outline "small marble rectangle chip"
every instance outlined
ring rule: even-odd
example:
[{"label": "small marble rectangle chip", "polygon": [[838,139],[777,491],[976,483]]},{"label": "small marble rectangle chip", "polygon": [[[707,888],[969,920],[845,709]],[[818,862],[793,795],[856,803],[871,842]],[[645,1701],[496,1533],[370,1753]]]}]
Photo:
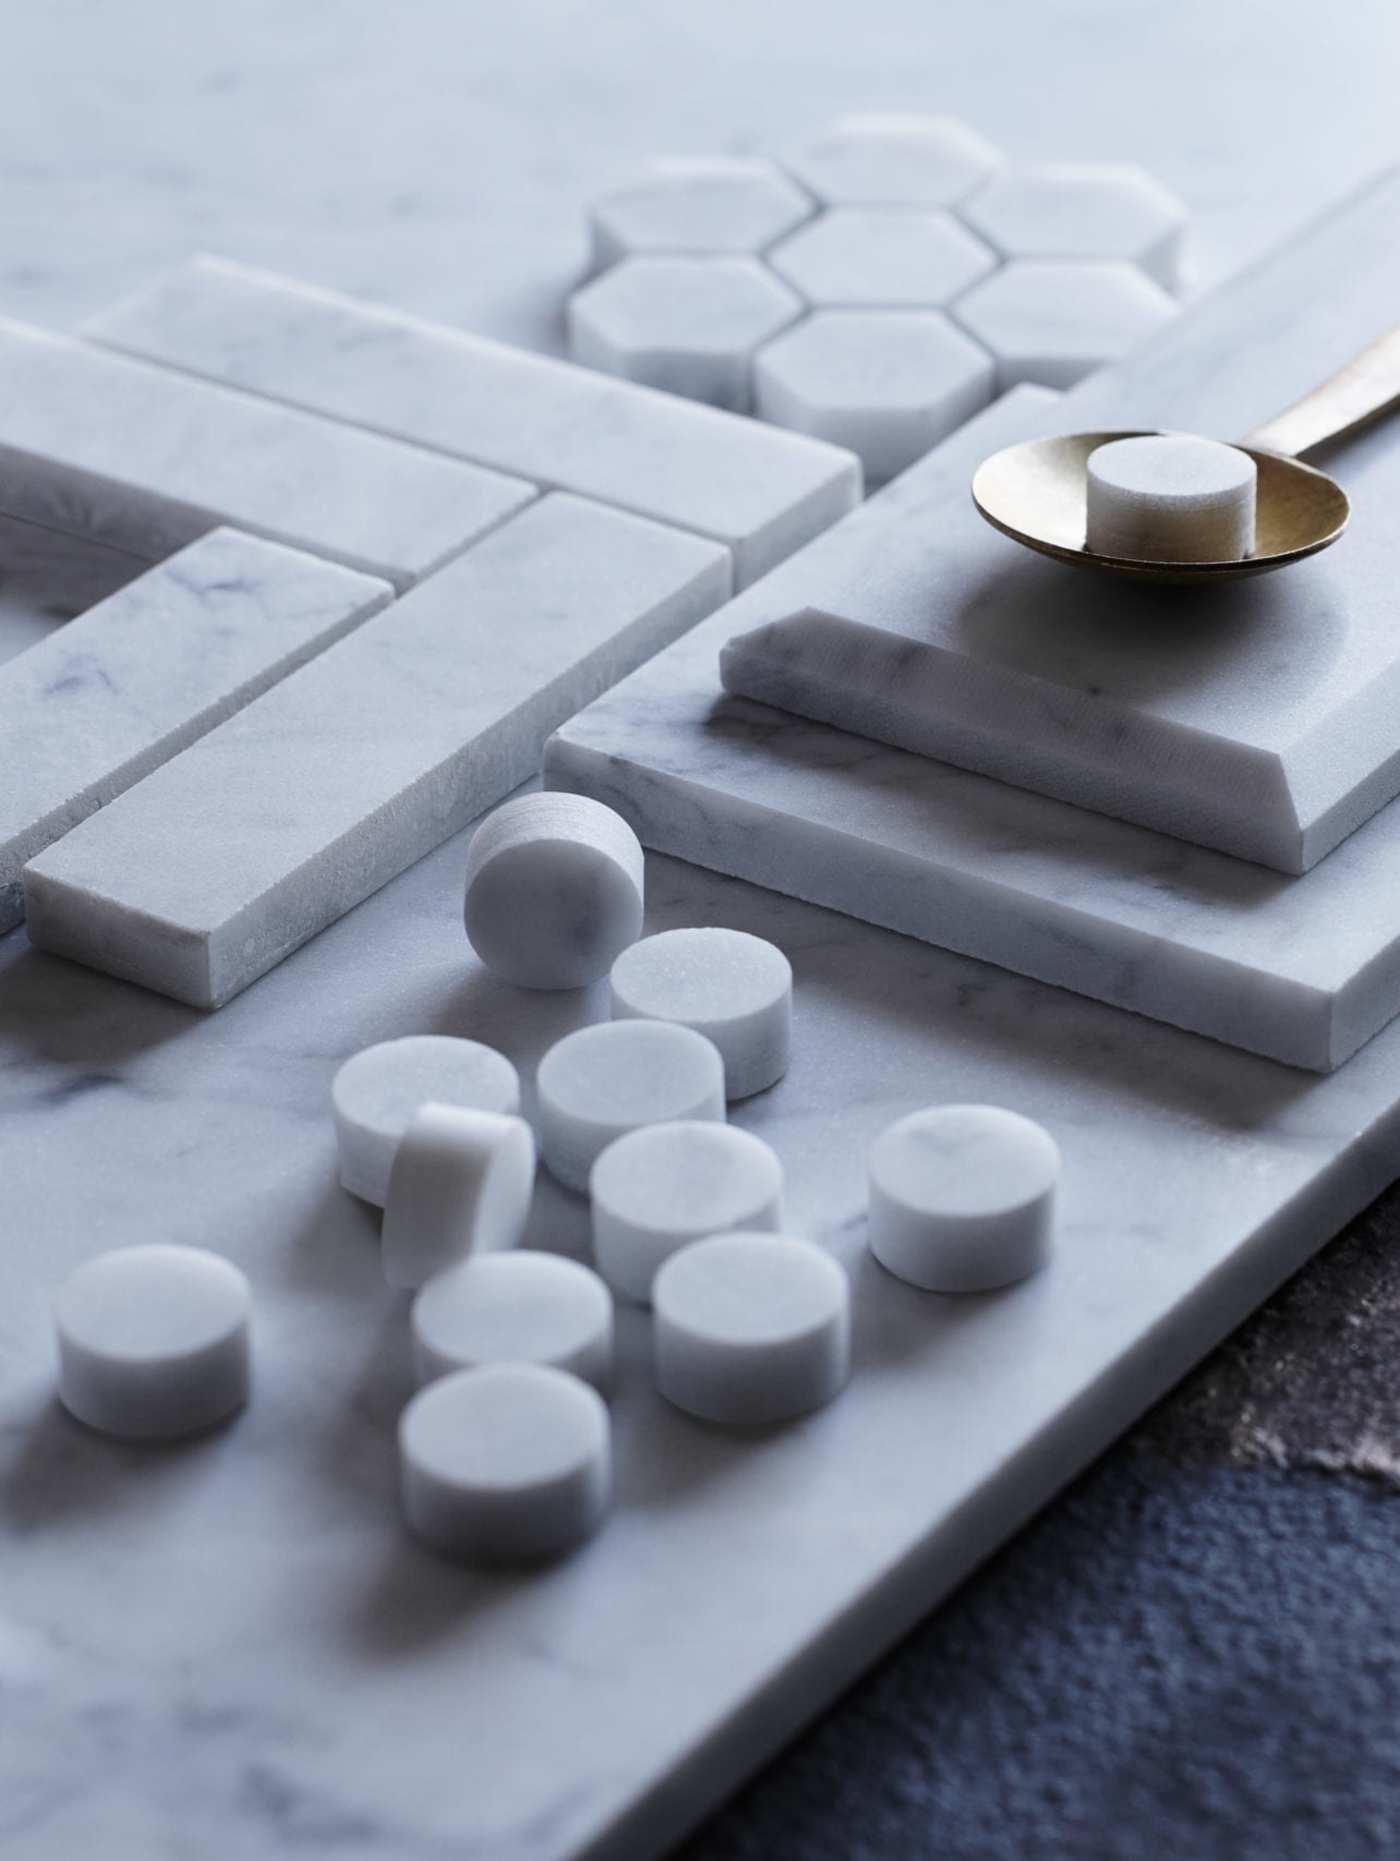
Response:
[{"label": "small marble rectangle chip", "polygon": [[553,495],[513,519],[465,556],[259,699],[31,862],[24,879],[30,941],[203,1008],[218,1006],[532,774],[550,730],[724,601],[732,575],[729,553],[713,543],[566,495]]},{"label": "small marble rectangle chip", "polygon": [[148,364],[60,335],[0,319],[0,512],[110,543],[155,561],[224,523],[382,577],[402,590],[448,561],[534,498],[536,485]]},{"label": "small marble rectangle chip", "polygon": [[23,915],[21,872],[27,860],[392,600],[390,585],[315,557],[224,528],[189,545],[0,667],[0,932],[13,926]]}]

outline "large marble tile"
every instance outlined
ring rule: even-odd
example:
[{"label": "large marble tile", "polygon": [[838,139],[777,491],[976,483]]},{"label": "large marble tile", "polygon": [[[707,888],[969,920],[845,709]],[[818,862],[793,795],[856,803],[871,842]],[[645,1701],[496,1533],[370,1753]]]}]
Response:
[{"label": "large marble tile", "polygon": [[738,583],[745,586],[855,505],[860,497],[859,465],[848,453],[564,363],[226,261],[201,257],[87,323],[84,333],[97,342],[581,495],[711,537],[733,549]]},{"label": "large marble tile", "polygon": [[33,942],[203,1007],[217,1007],[536,770],[544,738],[564,718],[713,609],[729,592],[731,561],[722,546],[560,493],[548,497],[223,724],[31,861],[25,873],[25,909]]},{"label": "large marble tile", "polygon": [[308,555],[224,529],[209,533],[0,668],[0,738],[3,742],[5,777],[0,786],[0,930],[23,917],[21,870],[30,858],[392,600],[390,585]]},{"label": "large marble tile", "polygon": [[0,511],[97,539],[153,560],[225,523],[386,578],[402,589],[450,559],[536,495],[532,484],[238,394],[67,338],[12,322],[0,322]]},{"label": "large marble tile", "polygon": [[1397,549],[1393,512],[1400,494],[1400,423],[1390,422],[1335,450],[1330,462],[1354,499],[1352,530],[1334,550],[1285,572],[1211,591],[1148,588],[1073,571],[1022,552],[979,520],[967,492],[972,467],[995,446],[1038,432],[1162,425],[1238,437],[1330,373],[1393,323],[1400,298],[1400,177],[1371,186],[1274,257],[1192,308],[1130,360],[994,433],[974,427],[910,470],[894,488],[793,559],[730,608],[726,684],[747,695],[1290,872],[1304,872],[1400,789],[1394,717],[1400,686],[1400,633],[1395,624]]},{"label": "large marble tile", "polygon": [[[773,1143],[786,1167],[789,1222],[827,1243],[853,1276],[855,1376],[839,1402],[802,1423],[743,1436],[691,1422],[653,1392],[646,1316],[621,1313],[615,1515],[581,1555],[542,1573],[488,1577],[439,1563],[407,1539],[397,1518],[394,1426],[414,1383],[405,1303],[384,1286],[373,1214],[338,1189],[328,1087],[340,1059],[370,1041],[414,1031],[462,1033],[500,1045],[521,1068],[529,1108],[537,1059],[555,1037],[607,1008],[597,993],[540,996],[501,985],[475,965],[461,934],[459,837],[211,1018],[28,950],[20,931],[0,946],[0,1172],[14,1245],[0,1256],[0,1325],[7,1389],[0,1461],[6,1676],[17,1707],[0,1750],[0,1793],[27,1860],[58,1861],[92,1847],[119,1861],[199,1850],[237,1861],[319,1852],[412,1861],[649,1861],[853,1679],[1388,1180],[1400,1162],[1400,1029],[1384,1034],[1330,1079],[1309,1077],[769,893],[655,858],[649,862],[649,928],[724,923],[777,940],[794,963],[797,1017],[790,1073],[732,1116]],[[255,1299],[256,1386],[251,1410],[227,1431],[180,1449],[144,1452],[86,1434],[54,1407],[48,1298],[69,1270],[98,1247],[194,1235],[247,1270]],[[886,1121],[933,1100],[1000,1101],[1046,1122],[1066,1157],[1058,1253],[1049,1271],[1006,1293],[959,1300],[921,1294],[888,1278],[864,1253],[864,1148]],[[587,1248],[586,1206],[541,1175],[528,1240],[577,1255]]]}]

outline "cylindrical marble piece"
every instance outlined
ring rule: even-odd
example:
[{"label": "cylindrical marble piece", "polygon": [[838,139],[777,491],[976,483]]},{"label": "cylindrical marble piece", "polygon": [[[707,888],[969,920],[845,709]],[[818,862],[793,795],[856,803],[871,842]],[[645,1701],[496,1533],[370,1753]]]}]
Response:
[{"label": "cylindrical marble piece", "polygon": [[722,927],[695,927],[665,931],[636,942],[614,961],[610,979],[613,1018],[644,1018],[675,1022],[694,1029],[714,1042],[724,1061],[727,1098],[736,1101],[768,1088],[785,1072],[789,1060],[792,1013],[792,970],[786,956],[772,943],[747,933]]},{"label": "cylindrical marble piece", "polygon": [[604,1391],[610,1386],[613,1358],[613,1300],[603,1280],[590,1268],[564,1257],[543,1252],[514,1250],[470,1257],[430,1279],[418,1293],[411,1310],[415,1360],[421,1383],[456,1370],[503,1362],[531,1362],[569,1371]]},{"label": "cylindrical marble piece", "polygon": [[679,1407],[705,1420],[734,1425],[756,1425],[790,1419],[826,1404],[843,1388],[850,1370],[850,1294],[846,1273],[825,1251],[805,1239],[765,1232],[734,1232],[691,1243],[671,1256],[657,1274],[653,1291],[656,1379],[661,1393]]},{"label": "cylindrical marble piece", "polygon": [[247,1279],[231,1262],[207,1250],[171,1244],[150,1244],[117,1249],[92,1258],[71,1274],[55,1298],[60,1400],[73,1415],[96,1430],[131,1440],[171,1439],[211,1427],[245,1404],[249,1393],[251,1297]]},{"label": "cylindrical marble piece", "polygon": [[608,1409],[596,1391],[576,1376],[541,1365],[512,1363],[457,1371],[426,1384],[405,1408],[399,1424],[402,1505],[409,1528],[428,1546],[449,1558],[488,1562],[552,1558],[576,1546],[596,1529],[607,1507],[612,1479]]},{"label": "cylindrical marble piece", "polygon": [[332,1084],[332,1104],[340,1156],[340,1181],[347,1190],[382,1208],[395,1150],[412,1117],[426,1103],[433,1102],[510,1115],[519,1109],[520,1093],[517,1071],[506,1057],[480,1042],[447,1036],[410,1036],[378,1043],[355,1054],[341,1066]]},{"label": "cylindrical marble piece", "polygon": [[1164,434],[1133,437],[1107,443],[1090,454],[1087,464],[1087,548],[1093,553],[1154,562],[1242,560],[1255,549],[1257,469],[1253,460],[1239,448],[1196,436]]},{"label": "cylindrical marble piece", "polygon": [[726,1124],[687,1121],[649,1126],[618,1139],[598,1157],[591,1174],[592,1218],[595,1257],[600,1272],[620,1297],[647,1304],[656,1274],[669,1257],[690,1242],[716,1233],[740,1230],[776,1231],[782,1220],[783,1170],[773,1150],[757,1136]]},{"label": "cylindrical marble piece", "polygon": [[550,1049],[539,1066],[537,1119],[543,1159],[559,1182],[586,1193],[593,1162],[610,1143],[631,1130],[670,1120],[725,1120],[724,1064],[714,1043],[687,1027],[660,1022],[624,1020],[585,1027],[563,1038]]},{"label": "cylindrical marble piece", "polygon": [[604,977],[615,957],[641,934],[644,893],[644,856],[639,840],[619,814],[593,799],[568,793],[538,792],[506,802],[480,825],[469,847],[464,908],[465,931],[474,951],[488,968],[517,985],[540,989],[573,989]]},{"label": "cylindrical marble piece", "polygon": [[1021,1279],[1046,1263],[1051,1245],[1055,1191],[1060,1173],[1059,1149],[1041,1125],[1012,1111],[985,1105],[943,1105],[915,1112],[891,1124],[876,1138],[869,1151],[869,1243],[876,1258],[894,1275],[928,1291],[963,1293],[994,1289]]},{"label": "cylindrical marble piece", "polygon": [[530,1127],[518,1117],[429,1103],[415,1115],[398,1146],[392,1166],[382,1228],[383,1268],[390,1286],[414,1289],[471,1253],[514,1248],[529,1220],[535,1165],[535,1145]]}]

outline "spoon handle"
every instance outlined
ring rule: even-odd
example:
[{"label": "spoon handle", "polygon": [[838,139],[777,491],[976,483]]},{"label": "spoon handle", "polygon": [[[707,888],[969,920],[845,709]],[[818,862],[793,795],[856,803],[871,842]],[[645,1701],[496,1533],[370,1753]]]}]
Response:
[{"label": "spoon handle", "polygon": [[1395,327],[1352,360],[1325,383],[1308,393],[1292,406],[1245,437],[1242,444],[1294,457],[1304,457],[1312,450],[1363,427],[1400,403],[1400,326]]}]

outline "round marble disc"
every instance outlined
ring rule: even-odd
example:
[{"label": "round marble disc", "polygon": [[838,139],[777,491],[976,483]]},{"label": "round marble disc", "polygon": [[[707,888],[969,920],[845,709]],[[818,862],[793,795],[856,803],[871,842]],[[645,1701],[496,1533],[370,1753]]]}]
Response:
[{"label": "round marble disc", "polygon": [[502,1364],[453,1372],[426,1385],[407,1405],[399,1424],[402,1508],[411,1530],[429,1547],[450,1558],[488,1562],[555,1557],[573,1548],[598,1528],[610,1495],[610,1425],[606,1405],[590,1385],[560,1370],[532,1364]]},{"label": "round marble disc", "polygon": [[777,1230],[782,1216],[783,1169],[776,1155],[760,1138],[727,1124],[687,1121],[640,1128],[614,1142],[597,1159],[591,1177],[593,1239],[598,1268],[619,1297],[647,1304],[656,1274],[667,1258],[691,1241],[727,1230]]},{"label": "round marble disc", "polygon": [[456,1370],[509,1361],[543,1364],[579,1376],[602,1391],[610,1386],[613,1356],[613,1300],[605,1284],[590,1268],[564,1257],[542,1252],[517,1250],[473,1256],[431,1278],[418,1293],[411,1312],[415,1359],[421,1383]]},{"label": "round marble disc", "polygon": [[369,1046],[345,1061],[332,1084],[332,1104],[340,1156],[340,1181],[348,1191],[382,1208],[395,1150],[412,1117],[426,1103],[432,1102],[509,1115],[519,1111],[520,1087],[515,1067],[502,1054],[477,1041],[445,1036],[409,1036]]},{"label": "round marble disc", "polygon": [[1257,467],[1241,448],[1188,434],[1150,434],[1110,442],[1091,452],[1087,464],[1087,547],[1096,553],[1146,561],[1238,561],[1253,552],[1255,545]]},{"label": "round marble disc", "polygon": [[568,1187],[586,1193],[593,1161],[608,1145],[627,1132],[651,1124],[678,1119],[723,1121],[726,1115],[723,1059],[712,1042],[687,1027],[659,1022],[623,1020],[584,1027],[559,1040],[544,1057],[538,1071],[538,1124],[542,1155],[552,1174]]},{"label": "round marble disc", "polygon": [[657,1273],[653,1291],[656,1375],[659,1391],[677,1406],[705,1420],[734,1425],[756,1425],[790,1419],[830,1402],[848,1380],[850,1348],[850,1294],[846,1273],[824,1250],[805,1239],[767,1232],[735,1232],[693,1242],[672,1255]]},{"label": "round marble disc", "polygon": [[81,1421],[108,1434],[132,1440],[170,1439],[209,1428],[242,1406],[249,1394],[251,1297],[247,1279],[231,1262],[207,1250],[178,1245],[152,1244],[116,1249],[91,1259],[71,1274],[56,1296],[55,1315],[60,1362],[58,1392],[63,1405]]},{"label": "round marble disc", "polygon": [[916,1286],[948,1294],[997,1289],[1024,1277],[1046,1263],[1051,1245],[1055,1191],[1060,1173],[1059,1149],[1043,1127],[1018,1113],[983,1105],[945,1105],[918,1111],[893,1123],[875,1139],[869,1153],[869,1242],[874,1255],[890,1272]]},{"label": "round marble disc", "polygon": [[415,1115],[395,1152],[382,1226],[383,1267],[389,1285],[415,1289],[468,1254],[515,1247],[522,1235],[530,1212],[535,1166],[534,1140],[529,1125],[517,1117],[429,1103]]},{"label": "round marble disc", "polygon": [[484,820],[469,846],[464,909],[465,928],[472,948],[487,967],[514,984],[539,989],[573,989],[604,977],[617,954],[639,936],[643,920],[644,858],[639,840],[619,814],[590,798],[566,793],[538,792],[509,801]]},{"label": "round marble disc", "polygon": [[686,1025],[713,1041],[723,1057],[727,1099],[739,1100],[768,1088],[787,1070],[790,1048],[792,1012],[792,970],[787,958],[773,943],[744,932],[718,926],[674,929],[642,939],[623,952],[613,964],[610,977],[612,1017],[653,1019]]}]

